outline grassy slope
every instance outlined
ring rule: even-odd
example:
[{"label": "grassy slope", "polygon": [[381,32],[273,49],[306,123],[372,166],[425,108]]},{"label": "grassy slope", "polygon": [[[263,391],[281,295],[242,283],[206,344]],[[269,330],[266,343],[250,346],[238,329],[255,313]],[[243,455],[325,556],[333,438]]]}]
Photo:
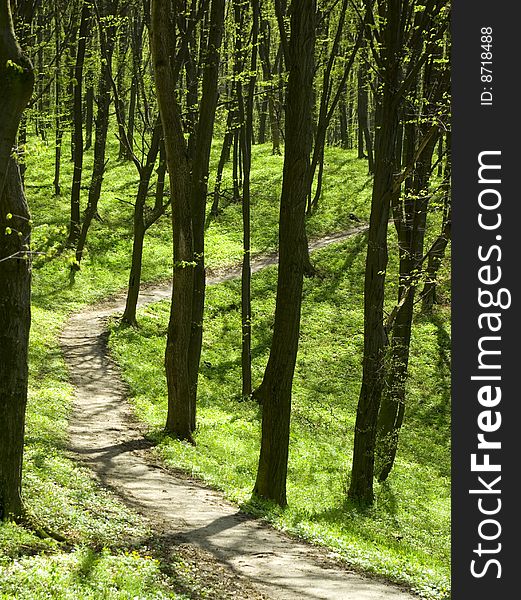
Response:
[{"label": "grassy slope", "polygon": [[[46,254],[35,256],[33,275],[33,315],[30,356],[31,374],[24,476],[24,495],[27,506],[46,526],[64,533],[69,543],[64,546],[48,540],[42,541],[24,528],[12,525],[0,525],[0,598],[54,598],[183,598],[183,591],[205,597],[207,584],[198,582],[195,570],[180,557],[173,557],[173,576],[166,578],[164,565],[151,558],[154,541],[144,522],[108,492],[99,488],[88,471],[71,460],[66,448],[67,422],[73,394],[58,344],[58,334],[68,314],[124,287],[127,283],[131,244],[132,200],[138,183],[133,165],[110,160],[99,209],[103,222],[93,224],[88,243],[88,249],[73,289],[68,288],[68,269],[72,256],[70,252],[57,253],[68,223],[70,184],[72,172],[65,141],[61,197],[55,198],[52,191],[53,165],[53,147],[32,137],[28,146],[27,193],[34,221],[33,250]],[[333,150],[329,155],[331,176],[325,190],[327,200],[319,214],[310,220],[310,235],[342,229],[350,224],[348,214],[353,210],[366,217],[366,204],[359,192],[370,188],[365,169],[350,153]],[[270,156],[268,146],[255,148],[254,162],[263,166],[255,171],[253,185],[253,250],[259,252],[273,248],[276,242],[276,227],[282,158]],[[232,204],[227,207],[218,222],[210,225],[208,239],[208,263],[214,267],[237,261],[241,254],[240,205]],[[143,278],[148,281],[169,277],[171,268],[170,222],[165,218],[150,231],[146,241]],[[86,154],[84,185],[88,185],[93,155]],[[117,141],[111,137],[109,155],[117,157]],[[212,153],[215,161],[219,148]],[[83,203],[87,192],[83,189]]]}]

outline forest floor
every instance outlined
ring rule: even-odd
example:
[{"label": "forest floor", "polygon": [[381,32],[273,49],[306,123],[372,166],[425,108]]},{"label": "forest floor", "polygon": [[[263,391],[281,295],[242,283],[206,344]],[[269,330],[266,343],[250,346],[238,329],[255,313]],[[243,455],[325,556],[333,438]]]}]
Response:
[{"label": "forest floor", "polygon": [[[309,238],[338,241],[312,254],[318,275],[304,281],[301,339],[293,389],[291,447],[288,474],[288,506],[285,510],[251,497],[258,460],[261,415],[256,402],[240,400],[240,279],[227,280],[230,266],[242,262],[241,204],[223,196],[218,217],[208,222],[205,251],[208,268],[222,283],[208,287],[195,447],[163,436],[166,396],[163,362],[170,293],[166,289],[163,301],[145,305],[138,312],[139,329],[121,326],[114,313],[100,330],[125,384],[120,393],[133,405],[126,411],[140,441],[151,440],[146,459],[167,465],[174,474],[182,471],[218,490],[234,505],[298,539],[310,541],[329,564],[339,559],[351,569],[405,586],[426,600],[448,600],[450,592],[450,273],[445,267],[440,284],[440,301],[431,317],[416,314],[411,357],[407,415],[393,476],[375,488],[375,503],[371,510],[361,510],[346,500],[360,378],[363,341],[363,287],[367,236],[356,235],[339,242],[335,235],[369,219],[371,184],[366,162],[357,158],[356,151],[328,146],[323,192],[318,209],[306,220]],[[261,599],[246,578],[214,557],[211,552],[184,541],[157,517],[152,523],[122,499],[124,495],[101,485],[93,470],[68,448],[75,393],[59,340],[69,318],[117,295],[128,283],[132,238],[133,206],[139,179],[131,162],[113,160],[106,166],[99,220],[93,223],[85,256],[73,287],[68,282],[74,251],[62,247],[68,229],[72,162],[62,162],[62,195],[53,196],[54,144],[31,135],[27,145],[26,189],[33,219],[33,274],[29,396],[26,425],[23,491],[27,510],[47,529],[64,535],[66,543],[38,537],[31,527],[0,523],[0,598],[22,600],[83,600],[143,598],[158,600],[227,600],[234,598]],[[253,147],[252,196],[252,253],[267,266],[252,278],[253,339],[252,365],[255,384],[261,380],[269,352],[272,331],[277,271],[275,266],[283,156],[272,155],[270,143]],[[168,214],[151,228],[143,250],[143,287],[171,279],[172,224]],[[392,310],[397,294],[398,253],[394,230],[390,228],[386,310]],[[440,210],[435,208],[428,233],[430,244],[439,229]],[[233,189],[231,164],[226,167],[222,190]],[[119,142],[113,134],[108,141],[111,156],[117,156]],[[212,146],[212,175],[219,159],[220,143]],[[92,149],[85,153],[85,173],[92,172]],[[88,182],[82,188],[82,206],[87,202]]]},{"label": "forest floor", "polygon": [[[76,396],[70,428],[70,447],[94,470],[102,484],[116,492],[124,502],[150,519],[167,552],[170,546],[180,546],[202,555],[209,577],[219,577],[225,581],[224,587],[231,596],[254,600],[262,597],[302,600],[316,598],[361,600],[402,599],[413,598],[408,592],[374,577],[368,577],[347,569],[333,554],[278,532],[262,521],[244,514],[220,493],[205,486],[182,473],[168,470],[151,455],[149,442],[126,401],[127,390],[115,365],[108,356],[107,341],[107,323],[109,318],[123,311],[125,296],[116,296],[106,301],[87,308],[69,318],[60,338]],[[168,284],[144,288],[140,298],[140,306],[168,298],[171,292]],[[310,244],[311,251],[365,231],[365,225],[323,237]],[[209,274],[208,284],[215,284],[235,278],[240,274],[240,268],[232,268]],[[253,273],[277,262],[277,256],[273,253],[257,257],[252,264]]]}]

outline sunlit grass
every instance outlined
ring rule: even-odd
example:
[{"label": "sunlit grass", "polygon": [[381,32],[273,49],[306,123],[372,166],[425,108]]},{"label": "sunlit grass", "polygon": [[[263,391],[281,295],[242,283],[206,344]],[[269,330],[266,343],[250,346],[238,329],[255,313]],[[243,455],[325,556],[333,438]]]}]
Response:
[{"label": "sunlit grass", "polygon": [[[112,132],[108,141],[108,162],[99,207],[100,221],[93,221],[81,270],[77,273],[74,287],[68,287],[72,251],[62,249],[68,225],[72,171],[66,135],[63,148],[61,197],[53,196],[53,145],[30,136],[27,151],[26,191],[33,218],[33,249],[36,253],[33,266],[33,315],[30,356],[30,384],[24,476],[24,498],[29,511],[50,529],[61,532],[68,539],[67,549],[51,539],[42,540],[29,530],[15,525],[0,525],[0,587],[6,598],[46,598],[45,592],[52,589],[52,598],[183,598],[142,546],[150,533],[144,521],[96,483],[89,470],[78,465],[67,451],[67,428],[73,394],[57,339],[69,313],[124,288],[129,275],[132,238],[132,205],[139,180],[132,164],[116,160],[118,143]],[[291,507],[285,514],[267,506],[255,507],[283,527],[335,547],[355,563],[382,573],[405,572],[397,549],[418,543],[426,551],[413,526],[392,552],[386,550],[391,524],[378,531],[395,499],[411,502],[411,513],[420,509],[408,481],[411,465],[436,463],[438,481],[448,476],[446,441],[446,413],[437,414],[442,401],[429,392],[430,409],[421,382],[432,367],[428,357],[436,352],[447,320],[442,313],[439,327],[425,322],[429,340],[422,333],[417,344],[431,343],[429,353],[417,352],[410,394],[417,406],[417,420],[436,426],[435,445],[423,438],[422,428],[405,430],[400,448],[410,456],[416,451],[419,460],[406,463],[401,454],[390,492],[380,490],[375,513],[348,518],[342,502],[350,458],[352,409],[356,400],[362,323],[359,309],[363,247],[350,242],[348,254],[337,254],[319,263],[326,279],[307,282],[302,339],[295,393],[289,488]],[[259,433],[259,408],[239,401],[239,296],[236,282],[209,289],[200,394],[201,399],[197,450],[181,444],[163,444],[164,453],[176,464],[225,489],[229,496],[243,503],[248,499],[256,467]],[[140,315],[142,330],[119,332],[115,343],[123,363],[133,361],[133,387],[140,416],[160,429],[165,412],[162,366],[166,307],[159,305]],[[359,161],[352,151],[327,149],[324,188],[318,211],[307,222],[310,237],[351,227],[350,212],[367,219],[371,184],[365,161]],[[258,253],[275,249],[283,157],[271,155],[269,144],[254,147],[252,182],[252,251]],[[224,202],[219,217],[207,225],[206,260],[210,269],[237,262],[242,258],[241,204]],[[254,378],[259,382],[267,356],[273,316],[275,271],[271,270],[255,278],[255,325]],[[143,281],[168,279],[172,270],[171,226],[168,213],[146,233],[143,269]],[[437,549],[426,564],[435,571],[431,581],[440,581],[443,550]],[[82,203],[85,208],[93,156],[90,150],[85,156]],[[184,590],[196,589],[188,573],[185,578],[182,560],[173,565]],[[446,509],[446,484],[441,495],[430,503],[443,516]],[[425,580],[414,565],[407,572],[418,587]],[[226,167],[222,189],[231,188],[230,165]],[[218,141],[212,149],[212,165],[216,164],[220,150]],[[446,385],[445,371],[436,368],[433,375]],[[336,272],[342,269],[351,274],[339,283]],[[128,583],[121,581],[120,574],[132,570]],[[337,343],[336,356],[330,354],[330,344]],[[445,544],[444,532],[435,543]],[[385,550],[374,552],[375,542]],[[213,190],[213,168],[209,181]]]},{"label": "sunlit grass", "polygon": [[[166,387],[161,366],[169,308],[167,303],[158,303],[140,311],[140,331],[112,326],[111,347],[132,390],[137,414],[150,425],[162,456],[173,466],[180,467],[225,491],[230,498],[265,516],[284,529],[334,549],[354,565],[411,585],[426,598],[448,598],[450,571],[450,476],[449,343],[447,308],[439,308],[433,321],[418,317],[414,330],[406,423],[403,430],[395,469],[387,482],[377,486],[375,507],[363,511],[346,500],[361,371],[363,332],[362,293],[366,238],[360,236],[315,254],[319,277],[305,281],[301,339],[294,387],[288,486],[288,508],[284,511],[250,500],[258,459],[260,432],[260,408],[253,402],[240,402],[240,282],[234,281],[209,288],[199,392],[197,447],[167,439],[161,434],[166,412]],[[253,380],[259,384],[267,360],[273,320],[276,268],[271,268],[253,276]],[[391,276],[389,288],[394,291]]]}]

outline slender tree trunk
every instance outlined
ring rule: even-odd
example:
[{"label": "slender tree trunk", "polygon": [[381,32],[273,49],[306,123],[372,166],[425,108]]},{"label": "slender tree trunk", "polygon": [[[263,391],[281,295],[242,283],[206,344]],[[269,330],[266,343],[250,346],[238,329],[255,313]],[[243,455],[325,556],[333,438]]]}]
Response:
[{"label": "slender tree trunk", "polygon": [[160,142],[159,157],[159,163],[157,171],[157,176],[155,196],[154,210],[158,210],[164,203],[164,193],[166,170],[166,164],[164,142],[162,137]]},{"label": "slender tree trunk", "polygon": [[369,75],[367,63],[367,50],[363,48],[360,65],[358,71],[358,158],[365,158],[364,147],[367,153],[369,174],[374,172],[374,163],[372,139],[369,127]]},{"label": "slender tree trunk", "polygon": [[[259,52],[260,54],[264,82],[271,82],[267,92],[268,115],[270,126],[272,145],[272,155],[281,155],[280,144],[280,131],[276,111],[276,93],[274,87],[274,75],[270,57],[270,52],[271,38],[269,22],[266,18],[261,21]],[[279,54],[282,52],[279,46]]]},{"label": "slender tree trunk", "polygon": [[56,60],[55,83],[55,171],[53,183],[56,197],[61,194],[60,181],[61,155],[62,140],[63,136],[62,121],[61,77],[60,46],[60,36],[61,32],[60,19],[57,8],[55,11],[55,42]]},{"label": "slender tree trunk", "polygon": [[21,115],[31,96],[34,83],[34,75],[31,63],[22,53],[15,37],[9,0],[0,0],[0,115],[0,210],[0,422],[2,426],[2,435],[0,439],[0,520],[16,519],[23,514],[21,488],[25,414],[27,398],[28,370],[27,362],[30,321],[30,305],[31,263],[27,253],[30,243],[30,217],[22,186],[18,168],[12,154]]},{"label": "slender tree trunk", "polygon": [[130,151],[133,151],[134,139],[135,117],[137,101],[137,88],[138,90],[137,76],[133,75],[131,84],[129,105],[128,114],[128,122],[127,133],[128,141],[130,145],[130,149],[131,150],[127,149],[124,156],[129,159]]},{"label": "slender tree trunk", "polygon": [[257,141],[258,144],[262,144],[266,143],[266,129],[268,105],[268,101],[265,97],[261,101],[257,102],[257,109],[259,117],[259,125]]},{"label": "slender tree trunk", "polygon": [[233,131],[234,111],[230,109],[227,116],[226,130],[217,169],[216,180],[213,195],[213,200],[210,213],[211,217],[217,217],[219,213],[219,205],[222,177],[225,164],[229,158],[231,146],[232,146],[234,132]]},{"label": "slender tree trunk", "polygon": [[194,262],[191,335],[188,360],[189,364],[191,395],[191,428],[195,431],[197,386],[202,345],[205,290],[206,278],[205,274],[204,243],[206,208],[210,154],[218,96],[219,55],[222,41],[224,26],[225,0],[213,0],[210,11],[208,38],[208,44],[204,57],[201,96],[196,134],[193,138],[197,141],[194,149],[192,166],[191,207],[193,235]]},{"label": "slender tree trunk", "polygon": [[[242,214],[243,228],[243,259],[241,281],[241,310],[242,340],[241,361],[242,383],[242,398],[251,397],[252,389],[251,348],[251,264],[250,260],[251,244],[251,195],[250,184],[251,162],[251,147],[252,149],[254,95],[257,65],[257,44],[259,32],[260,7],[258,0],[252,0],[252,52],[249,72],[253,74],[249,79],[246,102],[243,95],[242,82],[238,81],[237,93],[239,106],[239,119],[241,124],[240,135],[240,146],[243,159]],[[242,36],[246,37],[243,27],[244,13],[239,0],[235,0],[236,25],[240,28],[240,47],[238,40],[236,50],[243,70],[246,62],[241,56],[243,52],[242,41]]]},{"label": "slender tree trunk", "polygon": [[445,210],[445,214],[440,233],[433,244],[428,254],[428,261],[426,271],[426,280],[421,294],[422,302],[421,309],[423,313],[427,314],[432,313],[434,305],[437,301],[437,297],[436,293],[437,287],[438,272],[443,262],[446,250],[451,238],[451,216],[450,197],[446,195],[446,201],[449,203]]},{"label": "slender tree trunk", "polygon": [[83,134],[82,103],[83,71],[90,14],[90,4],[84,0],[81,13],[76,60],[74,71],[73,110],[73,159],[74,163],[73,172],[73,178],[71,190],[71,207],[69,233],[67,243],[71,246],[75,245],[79,238],[81,228],[80,197],[83,163]]},{"label": "slender tree trunk", "polygon": [[195,428],[195,409],[198,369],[201,350],[205,276],[204,269],[204,224],[210,151],[217,100],[217,86],[219,55],[224,24],[225,0],[213,0],[211,7],[207,49],[204,66],[196,145],[190,154],[185,140],[181,111],[175,96],[176,84],[175,69],[173,63],[175,42],[172,38],[172,30],[178,15],[171,15],[172,5],[166,0],[153,0],[151,11],[151,42],[158,100],[163,128],[172,202],[172,213],[174,268],[172,302],[165,358],[168,393],[168,410],[166,430],[178,438],[193,441],[192,434]]},{"label": "slender tree trunk", "polygon": [[43,58],[44,34],[44,21],[45,17],[44,12],[41,8],[36,14],[36,42],[37,48],[35,60],[36,80],[36,90],[37,94],[36,107],[34,122],[36,131],[36,135],[41,137],[44,142],[46,141],[46,130],[43,105],[43,77],[44,73]]},{"label": "slender tree trunk", "polygon": [[[25,414],[27,398],[28,366],[28,341],[31,318],[30,313],[31,267],[30,258],[26,251],[30,243],[29,213],[15,159],[10,159],[8,171],[1,174],[5,182],[0,204],[0,295],[0,419],[2,425],[2,435],[0,439],[0,521],[21,516],[23,511],[21,492],[21,484]],[[10,220],[5,217],[10,214],[14,215]],[[17,232],[22,232],[22,237],[17,236]],[[8,228],[13,232],[7,234]]]},{"label": "slender tree trunk", "polygon": [[271,92],[268,101],[268,111],[272,141],[272,155],[281,155],[280,142],[280,137],[279,120],[278,120],[274,96],[273,92]]},{"label": "slender tree trunk", "polygon": [[349,124],[345,93],[344,91],[339,107],[340,115],[340,130],[341,146],[344,150],[349,148]]},{"label": "slender tree trunk", "polygon": [[[126,91],[125,87],[126,83],[127,63],[127,58],[130,34],[128,21],[123,18],[120,33],[118,37],[116,58],[117,56],[117,70],[115,79],[116,81],[117,95],[120,103],[119,110],[123,120],[125,120],[126,108]],[[119,143],[118,159],[123,160],[130,160],[129,152],[125,144],[124,140],[120,138]],[[132,74],[132,81],[135,75]]]},{"label": "slender tree trunk", "polygon": [[396,142],[399,125],[399,103],[395,94],[399,87],[399,54],[401,38],[399,2],[390,2],[387,7],[383,55],[385,64],[382,98],[377,109],[377,133],[375,164],[375,173],[373,185],[364,290],[364,344],[362,381],[356,417],[351,481],[348,494],[351,499],[364,503],[373,503],[373,483],[377,422],[384,382],[384,360],[387,338],[384,328],[384,300],[385,278],[388,260],[387,237],[391,198],[393,194],[394,175],[396,171]]},{"label": "slender tree trunk", "polygon": [[279,266],[274,330],[269,359],[262,383],[254,395],[263,403],[261,449],[254,493],[284,506],[287,502],[286,489],[292,385],[298,347],[304,268],[307,255],[307,245],[305,227],[305,210],[309,187],[310,157],[312,142],[312,93],[314,66],[315,24],[316,6],[314,0],[293,0],[291,11],[291,34],[287,57],[289,74],[286,105],[285,152],[279,228]]},{"label": "slender tree trunk", "polygon": [[[134,210],[134,228],[132,258],[131,266],[125,310],[122,317],[122,321],[133,326],[137,326],[136,313],[140,289],[144,238],[146,231],[153,221],[146,221],[144,212],[145,208],[147,195],[150,184],[150,180],[159,150],[161,134],[161,126],[160,122],[155,127],[145,165],[140,169],[140,180]],[[154,211],[158,214],[164,204],[160,203],[158,211],[157,203]]]},{"label": "slender tree trunk", "polygon": [[144,23],[138,12],[133,16],[132,27],[132,50],[133,70],[130,93],[130,99],[129,103],[127,137],[130,145],[130,149],[133,150],[134,138],[135,121],[140,83],[144,86],[142,79],[142,66],[141,64],[143,52],[143,43]]},{"label": "slender tree trunk", "polygon": [[176,80],[172,58],[176,40],[171,37],[175,29],[175,20],[169,0],[151,0],[151,46],[158,103],[163,127],[167,166],[169,174],[172,204],[173,256],[173,278],[172,299],[165,355],[165,366],[168,394],[168,411],[165,429],[168,433],[180,439],[193,442],[192,434],[190,381],[188,365],[188,354],[192,316],[193,266],[193,243],[189,189],[190,181],[190,170],[180,108],[176,100]]},{"label": "slender tree trunk", "polygon": [[90,149],[92,145],[92,138],[94,118],[94,89],[93,85],[90,81],[86,89],[85,98],[85,146],[84,150],[86,151]]},{"label": "slender tree trunk", "polygon": [[443,154],[443,135],[439,136],[438,144],[438,148],[437,152],[438,156],[438,165],[437,174],[440,178],[443,174],[443,162],[442,158]]},{"label": "slender tree trunk", "polygon": [[421,309],[423,313],[428,314],[432,312],[433,307],[436,302],[436,293],[438,273],[443,261],[446,249],[451,239],[451,188],[450,184],[451,170],[451,137],[449,132],[446,136],[446,148],[447,156],[444,177],[443,190],[444,194],[443,203],[443,217],[440,233],[432,245],[428,253],[427,264],[425,271],[425,283],[421,293],[422,304]]},{"label": "slender tree trunk", "polygon": [[104,47],[101,75],[100,79],[94,148],[94,161],[91,182],[89,189],[88,202],[76,248],[76,262],[71,268],[71,277],[78,269],[82,259],[89,229],[92,221],[98,215],[98,204],[101,194],[102,185],[106,166],[105,162],[107,137],[109,124],[109,112],[111,101],[111,93],[112,83],[110,63],[114,47],[114,29],[109,26],[106,31],[100,33],[100,42]]}]

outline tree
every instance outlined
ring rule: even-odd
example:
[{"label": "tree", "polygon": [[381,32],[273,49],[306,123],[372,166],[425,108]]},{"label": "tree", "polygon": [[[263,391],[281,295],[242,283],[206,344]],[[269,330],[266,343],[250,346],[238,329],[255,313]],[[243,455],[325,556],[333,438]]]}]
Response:
[{"label": "tree", "polygon": [[0,115],[0,209],[0,421],[2,425],[2,435],[0,439],[0,519],[19,518],[23,512],[21,493],[21,483],[28,370],[27,363],[28,343],[30,324],[30,296],[31,272],[28,250],[30,239],[30,223],[28,207],[22,188],[19,170],[13,155],[13,147],[22,113],[31,96],[34,83],[34,76],[31,63],[22,53],[14,32],[9,0],[0,0]]},{"label": "tree", "polygon": [[443,215],[441,229],[439,234],[433,243],[427,254],[427,266],[425,270],[425,283],[421,293],[422,303],[422,312],[428,314],[432,312],[433,307],[437,300],[436,292],[438,272],[442,264],[446,249],[451,238],[451,136],[449,131],[446,137],[446,144],[447,158],[442,186],[443,196]]},{"label": "tree", "polygon": [[[71,280],[73,280],[75,272],[79,269],[87,239],[89,229],[93,219],[98,215],[98,205],[101,195],[102,185],[106,167],[106,145],[109,126],[109,113],[111,102],[112,78],[111,68],[116,36],[116,27],[115,18],[118,12],[119,0],[104,0],[96,5],[96,16],[98,24],[101,55],[101,71],[97,102],[98,109],[96,120],[94,148],[94,160],[91,181],[89,188],[88,201],[77,242],[75,254],[75,262],[71,266]],[[82,126],[80,122],[80,130]]]},{"label": "tree", "polygon": [[[391,203],[408,173],[397,175],[397,150],[400,128],[400,115],[404,97],[427,59],[424,42],[432,35],[441,35],[432,21],[445,5],[444,1],[430,0],[414,3],[418,10],[411,10],[410,3],[403,0],[388,0],[378,3],[379,10],[378,19],[374,19],[369,23],[368,34],[373,56],[381,76],[380,88],[377,94],[374,176],[364,284],[364,341],[362,381],[356,418],[351,479],[348,495],[351,499],[363,503],[372,503],[374,499],[373,484],[377,423],[385,377],[385,357],[388,340],[384,325],[384,303],[385,281],[388,258],[387,237]],[[366,5],[372,14],[371,1],[366,0]]]},{"label": "tree", "polygon": [[74,166],[71,193],[71,210],[68,240],[68,244],[72,246],[76,243],[79,237],[81,228],[80,203],[80,194],[83,164],[83,113],[82,106],[83,72],[87,42],[88,29],[90,18],[91,4],[83,0],[79,26],[73,84],[73,127],[72,142]]},{"label": "tree", "polygon": [[366,47],[361,54],[360,63],[358,69],[358,103],[357,107],[358,123],[358,158],[365,158],[364,149],[364,145],[367,152],[369,174],[373,172],[373,153],[371,133],[369,129],[368,119],[369,99],[369,71]]},{"label": "tree", "polygon": [[[136,311],[140,288],[144,237],[147,231],[164,213],[169,202],[164,203],[162,191],[157,197],[153,209],[146,211],[146,201],[153,169],[160,150],[162,131],[161,121],[158,121],[154,128],[145,160],[140,162],[133,153],[130,145],[126,146],[128,153],[132,155],[139,175],[139,183],[134,207],[132,260],[131,265],[126,303],[122,321],[133,326],[137,326]],[[130,139],[125,135],[125,140]]]},{"label": "tree", "polygon": [[[241,281],[241,310],[242,346],[241,359],[242,381],[242,398],[250,397],[252,390],[251,353],[251,266],[250,262],[251,236],[251,193],[250,184],[253,123],[254,94],[257,71],[257,45],[259,33],[260,9],[258,0],[252,0],[251,5],[252,10],[251,53],[250,73],[246,95],[244,92],[242,80],[246,65],[247,47],[244,43],[248,38],[245,28],[245,23],[247,12],[247,4],[239,0],[234,0],[235,46],[234,87],[237,98],[237,112],[239,127],[235,137],[234,152],[234,195],[239,196],[242,187],[243,254]],[[238,165],[240,161],[242,165],[242,180],[239,184]]]},{"label": "tree", "polygon": [[166,430],[180,439],[192,441],[195,428],[195,407],[198,370],[201,350],[205,279],[204,264],[204,228],[209,160],[218,91],[217,87],[219,55],[224,24],[225,0],[213,0],[210,8],[207,41],[203,51],[201,95],[198,105],[197,119],[186,142],[183,116],[176,92],[177,80],[189,40],[187,35],[181,35],[179,57],[177,51],[177,37],[176,25],[179,21],[181,6],[170,6],[169,0],[153,0],[151,6],[151,46],[158,102],[164,134],[167,167],[169,174],[172,203],[173,251],[174,264],[172,302],[165,356],[165,366],[168,390],[168,410]]},{"label": "tree", "polygon": [[449,74],[447,68],[440,68],[443,39],[430,45],[428,62],[424,69],[422,85],[414,88],[423,90],[422,99],[411,104],[414,114],[408,116],[405,131],[404,153],[406,169],[409,168],[410,174],[405,180],[403,193],[395,195],[392,202],[393,221],[397,230],[400,261],[398,302],[391,314],[392,322],[387,325],[386,331],[390,339],[386,362],[385,386],[378,419],[377,460],[377,474],[380,482],[387,478],[393,466],[398,446],[398,437],[404,418],[406,402],[406,387],[416,289],[421,276],[424,259],[424,241],[427,224],[428,208],[432,193],[429,187],[432,170],[432,160],[440,132],[439,128],[446,122],[446,109]]},{"label": "tree", "polygon": [[262,436],[259,463],[254,493],[277,503],[282,506],[286,505],[286,483],[288,458],[292,384],[298,349],[303,280],[308,253],[305,225],[306,200],[308,196],[310,171],[310,158],[312,143],[312,115],[315,37],[316,33],[316,0],[293,0],[291,7],[291,33],[289,41],[285,38],[285,30],[281,29],[286,63],[289,72],[286,98],[285,149],[279,225],[279,264],[274,329],[269,358],[263,380],[255,395],[262,403]]},{"label": "tree", "polygon": [[[336,108],[342,96],[342,92],[348,80],[357,53],[363,41],[365,22],[361,22],[356,39],[348,58],[345,58],[345,65],[342,70],[340,80],[335,91],[332,73],[338,54],[345,23],[348,2],[344,0],[341,8],[336,31],[328,58],[323,71],[322,91],[320,99],[319,113],[315,130],[315,140],[311,164],[311,169],[309,181],[309,191],[307,211],[309,215],[318,205],[322,187],[324,155],[327,131]],[[312,185],[317,167],[319,168],[315,193],[312,198]]]}]

